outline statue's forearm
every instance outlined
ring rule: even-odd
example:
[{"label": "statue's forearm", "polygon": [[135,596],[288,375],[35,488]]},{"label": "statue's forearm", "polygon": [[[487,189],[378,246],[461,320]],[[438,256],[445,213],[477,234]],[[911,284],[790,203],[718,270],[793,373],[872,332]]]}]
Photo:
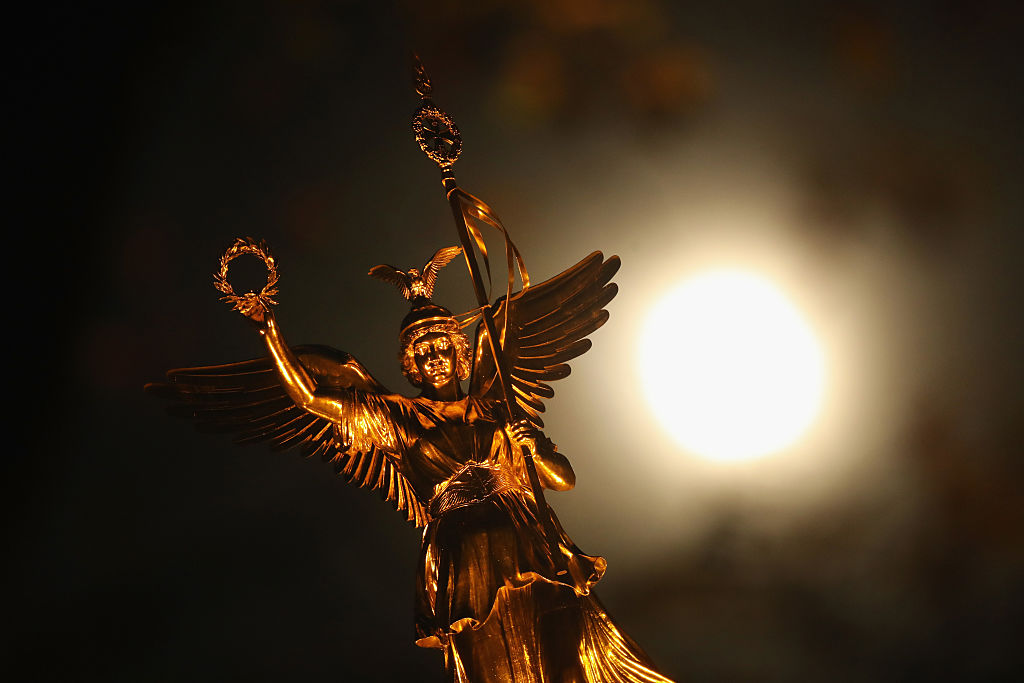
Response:
[{"label": "statue's forearm", "polygon": [[268,315],[266,319],[266,325],[260,330],[273,360],[283,387],[288,395],[299,405],[303,407],[309,407],[314,403],[316,386],[314,382],[282,338],[273,317]]}]

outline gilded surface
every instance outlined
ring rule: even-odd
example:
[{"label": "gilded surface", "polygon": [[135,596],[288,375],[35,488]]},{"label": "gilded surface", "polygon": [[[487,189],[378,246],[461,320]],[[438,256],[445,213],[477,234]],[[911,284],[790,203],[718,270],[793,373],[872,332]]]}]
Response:
[{"label": "gilded surface", "polygon": [[424,104],[416,113],[413,118],[412,127],[416,140],[422,149],[430,158],[443,167],[449,166],[457,160],[461,152],[462,142],[458,129],[453,121],[445,112],[430,104]]},{"label": "gilded surface", "polygon": [[[224,295],[221,299],[231,305],[233,309],[247,316],[258,308],[266,308],[277,303],[272,297],[278,293],[277,284],[279,277],[275,260],[265,242],[257,241],[252,238],[238,238],[225,252],[220,259],[219,270],[214,276],[214,287]],[[255,255],[263,261],[267,269],[267,281],[259,293],[247,292],[241,295],[236,294],[228,278],[230,264],[233,259],[246,254]]]},{"label": "gilded surface", "polygon": [[[610,282],[620,262],[596,252],[550,280],[528,287],[511,293],[512,265],[522,260],[490,208],[456,187],[449,163],[439,160],[481,310],[472,346],[449,311],[429,300],[439,268],[459,254],[459,247],[439,251],[421,271],[377,266],[375,276],[396,285],[413,306],[400,331],[403,372],[420,393],[412,398],[386,390],[353,356],[324,346],[289,347],[266,300],[235,308],[251,320],[266,345],[268,357],[234,364],[170,370],[167,382],[147,387],[176,401],[171,412],[194,419],[203,430],[235,433],[237,443],[267,442],[277,450],[293,448],[308,456],[319,456],[355,485],[376,490],[423,533],[416,587],[416,644],[441,650],[449,680],[485,683],[665,681],[640,648],[616,626],[592,591],[606,571],[605,559],[582,552],[566,533],[544,500],[543,489],[568,490],[575,485],[573,467],[541,430],[544,402],[555,395],[549,383],[569,375],[568,362],[591,348],[587,337],[604,323],[617,287]],[[506,296],[495,306],[486,301],[473,249],[481,246],[469,226],[474,218],[503,232],[510,274]],[[429,81],[420,68],[418,87],[424,100],[430,95]]]}]

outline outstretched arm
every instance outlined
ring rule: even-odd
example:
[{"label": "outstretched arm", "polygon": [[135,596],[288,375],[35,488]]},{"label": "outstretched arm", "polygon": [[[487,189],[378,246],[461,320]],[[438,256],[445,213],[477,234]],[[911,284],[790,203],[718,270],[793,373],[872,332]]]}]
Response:
[{"label": "outstretched arm", "polygon": [[556,491],[564,491],[572,489],[575,484],[575,474],[571,465],[566,457],[558,452],[553,442],[526,420],[522,420],[508,426],[507,430],[511,441],[516,448],[526,446],[533,457],[539,480],[544,487]]},{"label": "outstretched arm", "polygon": [[256,325],[265,342],[278,374],[282,386],[290,398],[300,407],[312,414],[326,419],[340,426],[346,441],[357,442],[359,450],[363,450],[371,444],[392,455],[399,453],[402,428],[395,419],[386,397],[344,390],[319,388],[282,337],[272,313],[268,310],[263,310],[260,316],[249,316]]},{"label": "outstretched arm", "polygon": [[335,400],[317,393],[317,388],[315,383],[284,341],[277,326],[273,315],[269,310],[264,312],[263,322],[256,321],[261,335],[273,360],[283,387],[297,405],[314,414],[336,422],[341,418],[342,406]]}]

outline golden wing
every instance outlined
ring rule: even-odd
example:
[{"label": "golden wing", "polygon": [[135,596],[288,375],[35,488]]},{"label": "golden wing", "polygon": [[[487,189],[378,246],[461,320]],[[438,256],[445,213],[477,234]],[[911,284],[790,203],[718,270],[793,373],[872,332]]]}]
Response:
[{"label": "golden wing", "polygon": [[398,288],[404,298],[408,300],[412,298],[411,287],[411,281],[407,273],[387,264],[377,265],[370,269],[367,275],[392,284]]},{"label": "golden wing", "polygon": [[[571,374],[568,361],[590,350],[591,342],[586,337],[601,326],[608,318],[606,306],[617,293],[617,286],[609,281],[621,265],[618,256],[613,256],[605,260],[601,252],[594,252],[571,268],[548,280],[513,294],[509,300],[500,299],[494,317],[504,360],[507,364],[516,402],[536,427],[544,426],[539,414],[545,410],[543,399],[550,399],[555,392],[546,382],[561,379]],[[474,396],[501,399],[500,383],[483,324],[477,327],[474,366],[469,392]]]},{"label": "golden wing", "polygon": [[[296,447],[304,457],[318,456],[331,464],[344,479],[360,487],[375,490],[418,528],[430,520],[425,505],[416,497],[412,486],[393,461],[376,447],[360,450],[345,442],[336,425],[297,406],[280,385],[276,371],[269,359],[256,359],[231,364],[170,370],[167,374],[167,382],[146,384],[145,391],[176,401],[167,409],[172,415],[194,419],[198,431],[210,433],[233,433],[237,444],[268,442],[276,452]],[[293,349],[298,359],[318,385],[338,389],[354,389],[381,394],[389,394],[353,356],[326,346],[300,346]]]},{"label": "golden wing", "polygon": [[439,249],[424,266],[422,273],[422,278],[425,284],[426,294],[428,298],[432,296],[435,284],[439,271],[453,259],[462,253],[462,248],[457,246],[452,246]]}]

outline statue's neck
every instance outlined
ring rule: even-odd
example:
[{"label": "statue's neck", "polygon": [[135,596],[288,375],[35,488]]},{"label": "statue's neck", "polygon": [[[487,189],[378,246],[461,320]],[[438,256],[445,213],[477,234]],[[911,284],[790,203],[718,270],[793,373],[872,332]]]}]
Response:
[{"label": "statue's neck", "polygon": [[438,387],[428,383],[423,386],[421,396],[430,400],[451,402],[461,400],[464,396],[460,384],[457,380],[453,380],[445,384]]}]

